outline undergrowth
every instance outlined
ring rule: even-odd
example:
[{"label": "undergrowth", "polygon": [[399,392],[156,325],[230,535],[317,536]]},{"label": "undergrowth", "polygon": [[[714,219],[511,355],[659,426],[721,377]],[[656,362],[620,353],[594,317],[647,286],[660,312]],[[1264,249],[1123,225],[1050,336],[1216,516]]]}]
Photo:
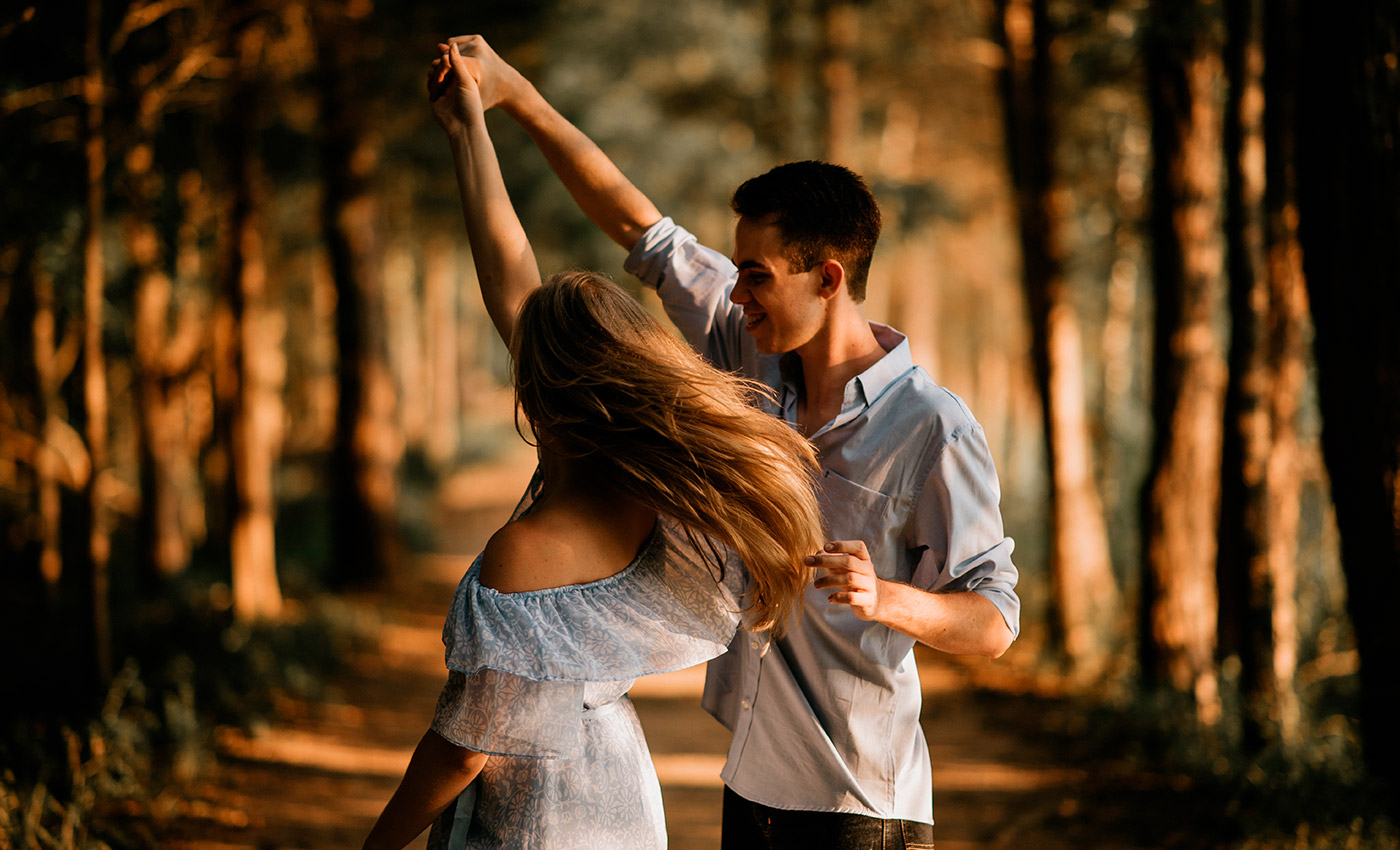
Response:
[{"label": "undergrowth", "polygon": [[211,755],[214,729],[219,725],[258,726],[269,718],[278,699],[316,697],[322,681],[364,637],[367,626],[351,608],[327,598],[304,611],[293,601],[283,622],[253,625],[233,621],[216,593],[188,591],[143,607],[128,623],[119,642],[125,661],[100,704],[90,711],[74,710],[59,718],[53,712],[8,706],[0,723],[0,850],[144,850],[160,846],[151,825],[172,808],[172,787],[195,776]]}]

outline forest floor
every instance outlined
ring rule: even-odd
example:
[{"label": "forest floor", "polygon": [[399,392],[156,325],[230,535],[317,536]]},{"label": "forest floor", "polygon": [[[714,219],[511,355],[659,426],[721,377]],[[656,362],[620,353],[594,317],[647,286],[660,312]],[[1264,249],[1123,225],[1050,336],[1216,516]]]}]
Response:
[{"label": "forest floor", "polygon": [[[417,741],[428,725],[443,677],[441,622],[457,581],[492,530],[504,520],[529,474],[529,458],[514,456],[460,475],[433,501],[431,523],[439,531],[434,552],[415,556],[387,586],[349,599],[377,620],[377,649],[356,655],[314,701],[284,701],[274,721],[254,733],[225,729],[217,736],[217,759],[192,783],[180,790],[179,814],[156,824],[161,841],[173,850],[219,850],[358,847],[396,785]],[[1225,847],[1223,803],[1182,777],[1142,770],[1140,760],[1090,755],[1067,730],[1084,725],[1084,714],[1032,673],[1031,649],[1018,647],[998,661],[953,659],[931,652],[918,655],[924,694],[923,721],[934,768],[938,850],[991,850],[995,848],[1134,850]],[[720,772],[728,733],[698,707],[703,667],[640,680],[632,691],[661,779],[672,849],[714,850],[719,844]]]}]

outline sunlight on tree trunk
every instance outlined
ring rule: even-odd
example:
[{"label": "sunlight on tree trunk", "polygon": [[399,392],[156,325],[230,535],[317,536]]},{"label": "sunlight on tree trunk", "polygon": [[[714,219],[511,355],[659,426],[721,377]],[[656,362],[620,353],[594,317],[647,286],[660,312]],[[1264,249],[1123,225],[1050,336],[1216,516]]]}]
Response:
[{"label": "sunlight on tree trunk", "polygon": [[61,518],[60,489],[58,478],[58,457],[54,436],[57,426],[58,389],[63,376],[57,373],[56,356],[54,295],[52,279],[36,258],[30,261],[28,271],[34,286],[35,306],[32,335],[33,366],[39,395],[39,425],[40,443],[35,461],[36,484],[41,543],[39,562],[40,572],[51,598],[56,596],[62,569],[60,526]]},{"label": "sunlight on tree trunk", "polygon": [[438,468],[446,468],[458,452],[458,418],[460,414],[457,328],[461,324],[458,307],[458,278],[455,267],[455,257],[451,241],[441,236],[429,239],[423,248],[423,297],[425,318],[424,339],[429,389],[425,449],[429,460]]},{"label": "sunlight on tree trunk", "polygon": [[262,228],[263,181],[256,141],[258,94],[256,79],[265,35],[259,25],[249,25],[235,36],[237,82],[229,113],[233,199],[230,223],[233,249],[229,283],[229,299],[234,340],[232,356],[236,393],[231,423],[234,512],[231,536],[233,611],[242,620],[274,618],[281,613],[282,599],[277,575],[274,524],[273,470],[280,438],[282,412],[279,394],[280,381],[272,378],[282,351],[280,328],[274,328],[266,306],[266,271]]},{"label": "sunlight on tree trunk", "polygon": [[825,159],[861,171],[858,146],[861,135],[861,106],[857,84],[857,74],[851,54],[858,40],[859,17],[853,5],[839,2],[828,2],[823,12],[825,39],[822,70],[825,100]]},{"label": "sunlight on tree trunk", "polygon": [[94,683],[99,692],[104,692],[112,677],[109,601],[110,521],[104,487],[108,474],[108,412],[107,381],[103,337],[105,267],[102,250],[104,221],[106,154],[104,116],[105,106],[103,60],[101,44],[101,0],[88,0],[84,57],[86,69],[83,84],[83,138],[86,169],[86,214],[83,233],[84,375],[83,380],[86,421],[86,437],[91,465],[86,491],[87,517],[87,573],[91,661]]},{"label": "sunlight on tree trunk", "polygon": [[1063,214],[1055,199],[1053,156],[1055,142],[1047,95],[1050,87],[1049,22],[1044,0],[1004,0],[996,4],[994,31],[1001,41],[1005,58],[1002,83],[1008,159],[1017,196],[1024,285],[1029,309],[1035,373],[1041,398],[1051,493],[1051,573],[1054,631],[1074,675],[1091,679],[1104,672],[1119,627],[1119,597],[1111,565],[1102,500],[1097,488],[1083,377],[1084,364],[1080,325],[1063,271],[1062,249],[1057,235]]},{"label": "sunlight on tree trunk", "polygon": [[1156,465],[1149,485],[1145,552],[1149,571],[1150,646],[1144,649],[1172,687],[1194,697],[1199,723],[1211,727],[1222,718],[1215,657],[1218,602],[1216,583],[1217,541],[1226,367],[1221,339],[1226,293],[1223,245],[1221,55],[1215,5],[1206,0],[1186,6],[1161,2],[1149,74],[1157,161],[1157,184],[1154,221],[1157,288]]},{"label": "sunlight on tree trunk", "polygon": [[126,220],[128,254],[136,273],[134,336],[142,498],[141,521],[146,559],[154,577],[164,579],[182,572],[189,563],[191,543],[183,527],[182,500],[187,497],[183,487],[191,476],[192,458],[184,457],[186,425],[180,392],[187,372],[198,357],[199,328],[186,323],[180,340],[172,339],[168,329],[173,286],[161,256],[161,239],[152,216],[159,176],[153,172],[156,116],[144,114],[137,119],[143,137],[125,158],[130,205]]},{"label": "sunlight on tree trunk", "polygon": [[[1230,6],[1232,41],[1227,55],[1232,86],[1228,120],[1231,179],[1232,383],[1230,405],[1237,459],[1239,482],[1226,490],[1240,489],[1226,524],[1239,539],[1238,553],[1222,566],[1222,587],[1233,573],[1243,573],[1242,599],[1233,607],[1239,611],[1246,735],[1255,750],[1275,742],[1291,748],[1300,742],[1302,717],[1295,683],[1299,639],[1296,595],[1302,486],[1302,471],[1297,429],[1305,380],[1304,337],[1307,304],[1300,264],[1292,174],[1292,65],[1297,53],[1282,42],[1294,14],[1276,5],[1267,11],[1263,0],[1239,0]],[[1232,535],[1222,534],[1222,558]]]}]

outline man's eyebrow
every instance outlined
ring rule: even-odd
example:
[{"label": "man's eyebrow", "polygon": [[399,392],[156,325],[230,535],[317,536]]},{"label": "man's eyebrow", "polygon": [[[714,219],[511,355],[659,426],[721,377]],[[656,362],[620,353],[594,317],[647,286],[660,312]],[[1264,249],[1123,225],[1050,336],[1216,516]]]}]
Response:
[{"label": "man's eyebrow", "polygon": [[737,269],[741,271],[751,269],[755,269],[766,270],[766,266],[761,262],[754,260],[746,260],[737,264]]}]

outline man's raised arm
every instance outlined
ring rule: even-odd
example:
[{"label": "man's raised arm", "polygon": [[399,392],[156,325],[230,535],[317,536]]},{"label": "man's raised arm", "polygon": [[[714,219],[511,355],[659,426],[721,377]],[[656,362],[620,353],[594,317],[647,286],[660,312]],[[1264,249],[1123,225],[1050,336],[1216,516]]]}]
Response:
[{"label": "man's raised arm", "polygon": [[629,251],[649,227],[661,219],[660,213],[650,200],[633,185],[595,143],[554,109],[525,77],[498,56],[480,35],[468,35],[451,38],[463,57],[472,65],[481,90],[483,106],[487,109],[498,106],[512,116],[530,135],[582,211],[610,238]]}]

